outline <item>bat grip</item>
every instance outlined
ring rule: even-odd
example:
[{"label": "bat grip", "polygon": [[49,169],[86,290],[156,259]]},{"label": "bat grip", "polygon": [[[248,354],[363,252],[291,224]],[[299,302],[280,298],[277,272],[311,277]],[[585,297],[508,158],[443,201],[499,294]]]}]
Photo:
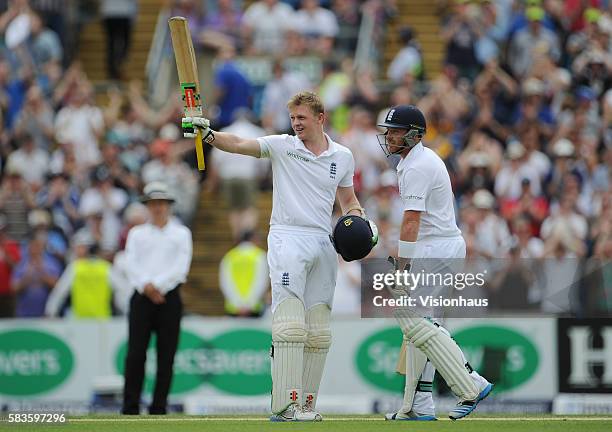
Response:
[{"label": "bat grip", "polygon": [[196,136],[195,140],[196,154],[197,160],[198,170],[202,171],[205,170],[205,163],[203,147],[202,133],[200,129],[196,127]]}]

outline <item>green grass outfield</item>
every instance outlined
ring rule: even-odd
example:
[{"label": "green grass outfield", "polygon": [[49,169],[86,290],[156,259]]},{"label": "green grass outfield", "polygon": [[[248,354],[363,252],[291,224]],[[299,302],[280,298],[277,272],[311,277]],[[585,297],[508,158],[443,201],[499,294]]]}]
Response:
[{"label": "green grass outfield", "polygon": [[326,431],[353,432],[372,431],[379,432],[394,431],[411,432],[428,431],[495,432],[512,431],[523,432],[562,431],[607,432],[612,431],[612,416],[562,416],[542,415],[532,416],[482,415],[474,414],[465,419],[454,422],[444,418],[436,422],[386,422],[379,416],[326,416],[325,421],[318,423],[270,423],[265,417],[255,416],[195,416],[173,415],[159,417],[145,416],[132,417],[122,416],[97,416],[69,417],[67,424],[59,425],[24,424],[9,424],[5,422],[0,423],[0,430],[25,431],[73,431],[96,432],[119,431],[135,432],[140,431],[152,432],[183,431],[212,432],[225,432],[296,431]]}]

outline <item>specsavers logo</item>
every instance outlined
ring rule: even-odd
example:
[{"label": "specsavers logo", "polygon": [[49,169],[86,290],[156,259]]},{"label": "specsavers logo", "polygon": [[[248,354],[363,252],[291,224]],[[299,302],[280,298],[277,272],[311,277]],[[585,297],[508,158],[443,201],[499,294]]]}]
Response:
[{"label": "specsavers logo", "polygon": [[[206,340],[194,333],[185,330],[181,332],[179,345],[174,362],[174,375],[170,394],[177,394],[191,391],[207,383],[229,394],[242,395],[252,395],[269,394],[271,390],[270,363],[269,350],[271,339],[270,333],[258,330],[246,329],[231,331],[219,334],[211,340]],[[156,369],[156,359],[155,338],[153,336],[148,349],[145,378],[145,391],[152,392]],[[115,357],[115,365],[118,372],[123,374],[127,349],[125,341],[119,348]]]},{"label": "specsavers logo", "polygon": [[514,329],[500,326],[475,326],[457,331],[453,336],[466,355],[467,359],[472,366],[496,385],[495,392],[501,392],[511,390],[518,387],[528,381],[537,372],[539,364],[539,356],[535,344],[525,335]]},{"label": "specsavers logo", "polygon": [[69,347],[57,337],[49,333],[40,330],[14,330],[0,333],[0,394],[14,396],[27,396],[43,394],[56,388],[65,382],[73,371],[74,361],[73,355]]},{"label": "specsavers logo", "polygon": [[404,377],[396,373],[396,366],[403,338],[401,331],[398,327],[393,327],[382,330],[371,335],[361,343],[357,351],[355,359],[357,369],[365,381],[377,388],[395,393],[402,393],[404,386]]}]

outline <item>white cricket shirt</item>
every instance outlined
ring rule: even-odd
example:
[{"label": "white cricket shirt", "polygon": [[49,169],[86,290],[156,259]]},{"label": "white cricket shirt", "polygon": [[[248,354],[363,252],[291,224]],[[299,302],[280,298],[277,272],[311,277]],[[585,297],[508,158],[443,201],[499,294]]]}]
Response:
[{"label": "white cricket shirt", "polygon": [[349,187],[353,185],[354,163],[353,155],[349,149],[333,141],[325,134],[329,145],[327,150],[317,157],[305,147],[302,141],[295,136],[284,134],[258,138],[262,158],[266,157],[271,159],[273,174],[273,206],[270,224],[272,228],[292,228],[306,232],[331,233],[331,216],[337,187]]},{"label": "white cricket shirt", "polygon": [[125,250],[126,276],[133,288],[142,293],[146,284],[151,283],[164,295],[181,283],[185,282],[189,271],[192,257],[192,237],[191,232],[188,228],[172,219],[162,228],[147,223],[133,227],[128,233]]},{"label": "white cricket shirt", "polygon": [[421,212],[420,227],[417,240],[429,237],[454,237],[462,234],[456,224],[455,215],[453,204],[454,200],[449,174],[443,161],[436,153],[419,142],[397,166],[400,194],[403,204],[404,211],[411,210]]}]

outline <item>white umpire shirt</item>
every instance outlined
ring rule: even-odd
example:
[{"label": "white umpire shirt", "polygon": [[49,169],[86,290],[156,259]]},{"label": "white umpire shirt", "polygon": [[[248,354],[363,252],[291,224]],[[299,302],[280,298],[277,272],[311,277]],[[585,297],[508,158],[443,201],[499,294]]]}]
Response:
[{"label": "white umpire shirt", "polygon": [[147,283],[151,283],[164,295],[181,283],[185,283],[190,268],[193,248],[191,231],[185,226],[171,218],[162,229],[148,222],[131,228],[128,234],[125,251],[126,269],[127,277],[132,287],[141,293]]},{"label": "white umpire shirt", "polygon": [[276,227],[305,232],[331,233],[331,218],[337,187],[352,187],[355,163],[351,150],[335,142],[325,133],[329,145],[327,150],[317,156],[307,149],[300,139],[292,135],[283,134],[258,138],[262,158],[266,157],[271,159],[273,174],[273,206],[270,224],[273,231]]},{"label": "white umpire shirt", "polygon": [[461,232],[456,224],[454,208],[454,197],[451,186],[450,177],[443,161],[436,153],[419,142],[400,162],[397,167],[399,188],[404,210],[421,211],[420,227],[417,241],[427,238],[438,237],[453,237],[460,236]]}]

